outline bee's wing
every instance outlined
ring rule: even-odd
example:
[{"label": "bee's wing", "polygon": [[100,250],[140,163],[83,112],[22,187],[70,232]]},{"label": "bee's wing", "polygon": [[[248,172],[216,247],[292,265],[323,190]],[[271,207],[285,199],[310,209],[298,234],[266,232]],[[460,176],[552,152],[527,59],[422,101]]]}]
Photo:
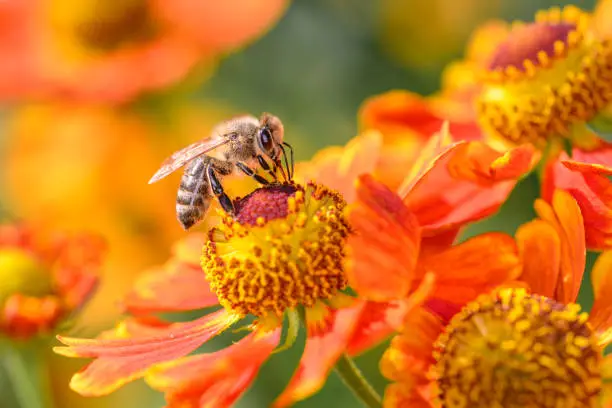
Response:
[{"label": "bee's wing", "polygon": [[164,161],[159,169],[149,181],[149,184],[156,182],[180,168],[194,158],[214,149],[228,142],[228,138],[216,136],[199,141],[192,144],[174,153]]}]

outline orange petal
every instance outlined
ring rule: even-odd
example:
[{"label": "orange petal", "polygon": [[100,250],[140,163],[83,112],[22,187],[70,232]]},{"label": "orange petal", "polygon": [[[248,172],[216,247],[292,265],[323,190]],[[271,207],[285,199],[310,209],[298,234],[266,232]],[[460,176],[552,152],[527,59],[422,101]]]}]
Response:
[{"label": "orange petal", "polygon": [[395,383],[388,386],[385,391],[383,402],[383,408],[433,408],[435,407],[433,398],[428,398],[421,390],[422,387],[407,387],[403,384]]},{"label": "orange petal", "polygon": [[230,407],[246,390],[255,378],[260,367],[272,352],[280,340],[281,329],[266,333],[253,332],[238,342],[220,351],[181,358],[177,360],[157,365],[150,369],[145,378],[146,382],[153,388],[166,393],[167,408],[194,407],[212,407],[219,408]]},{"label": "orange petal", "polygon": [[275,408],[286,407],[313,394],[323,386],[329,373],[342,353],[346,350],[347,345],[354,331],[363,307],[363,303],[359,303],[355,306],[331,311],[326,321],[310,322],[307,315],[308,335],[304,351],[297,370],[284,391],[273,404]]},{"label": "orange petal", "polygon": [[380,363],[381,372],[386,378],[403,384],[409,387],[413,387],[427,382],[427,372],[431,365],[435,363],[433,355],[435,341],[443,331],[443,325],[439,318],[425,308],[415,308],[406,316],[404,328],[402,333],[394,337],[389,347],[385,352]]},{"label": "orange petal", "polygon": [[348,253],[346,266],[347,276],[352,287],[365,297],[375,301],[384,301],[402,298],[415,284],[420,277],[413,273],[419,255],[420,237],[420,229],[414,217],[405,207],[399,197],[369,176],[360,177],[357,189],[357,201],[349,214],[349,221],[354,230],[348,241]]},{"label": "orange petal", "polygon": [[594,167],[601,169],[608,175],[612,175],[612,144],[608,143],[605,143],[597,149],[589,151],[576,148],[572,150],[572,161],[579,163],[583,163],[595,165]]},{"label": "orange petal", "polygon": [[373,347],[387,338],[392,334],[397,331],[400,326],[407,311],[406,303],[400,302],[391,302],[387,303],[373,302],[366,302],[359,317],[355,332],[353,334],[348,345],[347,352],[351,355],[357,355]]},{"label": "orange petal", "polygon": [[427,236],[440,230],[452,229],[494,214],[505,201],[519,178],[527,173],[535,160],[536,154],[531,146],[520,146],[503,154],[498,152],[481,142],[470,142],[451,145],[434,159],[426,172],[421,175],[404,198],[406,205],[415,213]]},{"label": "orange petal", "polygon": [[596,332],[600,339],[600,344],[603,348],[612,342],[612,250],[601,254],[598,258],[593,268],[591,275],[594,292],[594,303],[590,313],[589,319],[594,331]]},{"label": "orange petal", "polygon": [[69,357],[79,357],[96,358],[90,364],[73,376],[69,386],[81,395],[90,396],[96,396],[108,394],[129,382],[141,377],[152,365],[163,362],[170,361],[188,354],[210,339],[223,331],[235,322],[239,318],[228,314],[224,309],[196,320],[185,323],[175,323],[164,330],[160,330],[155,336],[146,337],[115,339],[81,339],[58,336],[59,340],[68,347],[54,347],[56,353]]},{"label": "orange petal", "polygon": [[187,264],[192,265],[198,268],[200,267],[200,260],[202,253],[202,249],[208,239],[206,234],[202,233],[192,233],[174,244],[172,248],[173,261],[177,264]]},{"label": "orange petal", "polygon": [[512,237],[501,233],[487,233],[472,238],[441,253],[422,257],[417,268],[434,274],[436,278],[434,293],[434,297],[453,303],[461,305],[475,299],[478,295],[488,292],[498,286],[515,279],[521,273],[521,266],[516,245]]},{"label": "orange petal", "polygon": [[369,173],[374,173],[376,166],[380,159],[380,150],[382,146],[382,135],[376,131],[367,131],[350,140],[345,147],[334,146],[322,150],[309,161],[305,163],[298,163],[296,170],[297,179],[305,182],[313,180],[321,183],[341,193],[346,202],[350,203],[355,200],[355,182],[360,174]]},{"label": "orange petal", "polygon": [[552,207],[543,200],[537,200],[535,204],[536,211],[540,217],[556,229],[560,239],[561,249],[561,256],[560,275],[557,286],[555,300],[564,303],[570,303],[575,301],[579,291],[585,267],[586,255],[584,221],[576,200],[566,192],[561,190],[557,190],[553,193],[552,202]]},{"label": "orange petal", "polygon": [[577,201],[584,219],[584,224],[587,248],[597,250],[612,248],[612,182],[609,178],[610,168],[599,165],[567,160],[567,156],[564,152],[560,157],[559,161],[551,164],[547,167],[546,176],[547,185],[543,192],[543,197],[549,201],[555,188],[566,191]]},{"label": "orange petal", "polygon": [[554,298],[560,272],[561,256],[561,244],[559,236],[553,226],[542,220],[535,220],[521,226],[516,233],[516,239],[523,267],[523,271],[520,280],[526,282],[531,292],[550,298]]},{"label": "orange petal", "polygon": [[134,286],[133,290],[128,293],[123,303],[126,309],[135,314],[194,310],[209,307],[218,304],[218,300],[216,296],[211,290],[200,267],[195,268],[190,265],[182,264],[173,269],[163,268],[158,268],[141,275]]}]

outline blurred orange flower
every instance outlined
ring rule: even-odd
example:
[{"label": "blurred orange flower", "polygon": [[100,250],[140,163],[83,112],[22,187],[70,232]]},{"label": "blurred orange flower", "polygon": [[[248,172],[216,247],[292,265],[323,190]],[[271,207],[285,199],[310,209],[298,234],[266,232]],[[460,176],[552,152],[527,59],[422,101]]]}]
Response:
[{"label": "blurred orange flower", "polygon": [[0,226],[0,270],[3,274],[2,285],[0,289],[0,332],[11,339],[26,340],[36,336],[51,334],[59,323],[69,318],[84,305],[97,285],[99,272],[106,246],[99,237],[87,234],[69,234],[52,231],[33,225],[4,224]]},{"label": "blurred orange flower", "polygon": [[[167,182],[147,185],[148,180],[169,152],[179,149],[208,133],[219,120],[227,116],[227,111],[202,105],[187,109],[183,105],[170,110],[163,121],[157,121],[146,115],[132,111],[68,105],[33,105],[17,109],[10,119],[3,151],[3,175],[8,211],[16,217],[40,221],[68,228],[85,228],[99,232],[108,241],[110,248],[107,264],[108,277],[102,284],[98,294],[87,311],[89,325],[96,325],[118,312],[111,306],[123,295],[138,272],[165,259],[168,246],[182,235],[182,229],[176,220],[174,203],[179,182],[180,172],[171,176]],[[227,190],[237,194],[241,190],[233,188],[239,183],[233,183]]]},{"label": "blurred orange flower", "polygon": [[0,94],[3,99],[26,98],[60,98],[120,103],[129,101],[140,94],[165,88],[183,80],[198,67],[214,62],[216,57],[247,42],[260,35],[278,19],[287,7],[287,0],[234,0],[222,2],[136,0],[118,2],[82,1],[77,3],[67,0],[29,0],[24,2],[9,0],[0,4],[0,21],[9,23],[2,25],[0,72]]},{"label": "blurred orange flower", "polygon": [[[517,231],[516,238],[520,253],[522,273],[518,282],[505,283],[515,288],[498,289],[493,295],[483,291],[478,299],[469,303],[441,300],[436,290],[432,298],[421,299],[421,305],[412,309],[404,321],[404,331],[393,340],[380,363],[383,374],[395,382],[386,389],[384,407],[436,407],[454,403],[466,406],[531,406],[564,406],[587,407],[601,406],[602,380],[612,360],[603,356],[603,348],[612,341],[612,306],[610,302],[612,287],[606,278],[612,271],[612,253],[605,253],[597,260],[592,276],[595,293],[595,303],[589,316],[580,312],[580,306],[574,303],[580,287],[585,264],[585,247],[583,221],[576,201],[565,191],[555,191],[552,207],[541,199],[535,205],[540,218],[526,224]],[[527,286],[531,293],[522,288],[517,286]]]}]

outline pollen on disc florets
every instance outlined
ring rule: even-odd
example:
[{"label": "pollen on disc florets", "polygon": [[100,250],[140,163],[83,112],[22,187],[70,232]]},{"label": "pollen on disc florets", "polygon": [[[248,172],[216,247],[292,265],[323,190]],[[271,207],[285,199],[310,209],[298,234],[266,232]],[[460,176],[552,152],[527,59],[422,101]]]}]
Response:
[{"label": "pollen on disc florets", "polygon": [[347,283],[342,264],[345,252],[345,242],[350,229],[342,211],[346,204],[339,194],[323,186],[309,182],[305,187],[297,185],[274,185],[262,187],[235,203],[236,216],[223,215],[221,224],[209,232],[209,240],[203,249],[202,266],[212,289],[217,295],[221,304],[236,314],[262,316],[270,314],[281,316],[285,310],[301,305],[307,307],[313,306],[317,301],[329,299],[346,287]]},{"label": "pollen on disc florets", "polygon": [[479,118],[484,127],[493,134],[514,143],[531,142],[543,148],[552,136],[568,137],[573,124],[590,120],[612,100],[612,45],[611,41],[595,38],[588,30],[590,16],[572,5],[561,10],[556,8],[538,13],[535,23],[525,24],[515,24],[505,41],[498,46],[496,51],[490,58],[483,80],[484,88],[478,103]]},{"label": "pollen on disc florets", "polygon": [[445,332],[438,340],[434,356],[437,361],[433,374],[437,382],[441,405],[446,408],[472,407],[537,408],[583,408],[596,406],[601,388],[601,352],[587,322],[588,314],[580,312],[580,306],[574,304],[564,305],[542,296],[530,295],[521,289],[505,289],[494,295],[484,296],[469,304],[452,319]]}]

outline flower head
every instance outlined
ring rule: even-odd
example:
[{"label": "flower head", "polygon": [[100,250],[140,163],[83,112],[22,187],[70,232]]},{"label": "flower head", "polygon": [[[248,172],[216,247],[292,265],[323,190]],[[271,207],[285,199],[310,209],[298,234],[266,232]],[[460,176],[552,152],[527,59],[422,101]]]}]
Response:
[{"label": "flower head", "polygon": [[592,138],[586,139],[584,133],[580,132],[581,139],[574,135],[574,125],[590,121],[612,101],[612,86],[609,81],[612,76],[612,43],[593,35],[590,29],[590,15],[572,6],[568,6],[561,10],[557,8],[537,13],[534,23],[514,25],[507,36],[490,56],[485,71],[484,87],[479,100],[479,116],[485,130],[512,143],[530,142],[542,147],[553,137],[572,138],[573,142],[584,147],[594,148]]},{"label": "flower head", "polygon": [[[221,222],[205,236],[193,235],[176,246],[174,256],[164,266],[145,275],[125,301],[126,308],[136,315],[94,340],[59,337],[67,347],[56,348],[57,352],[66,356],[95,358],[93,362],[72,378],[71,387],[83,395],[101,395],[111,392],[127,382],[143,376],[151,386],[165,392],[170,406],[182,406],[201,401],[217,406],[228,406],[238,399],[254,378],[261,365],[274,350],[280,351],[291,345],[297,334],[298,310],[303,311],[308,334],[300,366],[285,391],[276,402],[276,406],[286,406],[315,392],[322,386],[331,368],[350,343],[357,349],[372,343],[367,337],[379,335],[358,330],[358,324],[367,320],[371,310],[362,302],[343,293],[346,283],[342,261],[349,230],[342,210],[345,204],[340,194],[314,182],[304,186],[296,184],[267,185],[236,201],[234,218],[221,213]],[[212,353],[187,356],[202,344],[240,321],[247,315],[255,316],[255,321],[245,327],[251,333],[232,346]],[[155,312],[189,310],[221,305],[222,309],[190,322],[170,323],[145,316]],[[286,317],[289,322],[286,341],[279,346],[281,329]]]},{"label": "flower head", "polygon": [[610,254],[601,255],[592,273],[596,301],[590,314],[582,312],[579,305],[575,304],[585,265],[584,228],[578,205],[569,194],[557,190],[551,205],[541,200],[536,203],[536,210],[541,217],[522,226],[515,234],[522,266],[519,279],[489,293],[485,290],[474,300],[461,303],[436,300],[437,293],[410,312],[404,320],[405,330],[393,340],[381,363],[382,373],[396,382],[387,389],[384,405],[392,407],[411,402],[426,407],[451,406],[516,406],[551,407],[555,406],[596,407],[605,391],[603,380],[605,368],[610,360],[603,357],[603,348],[610,343],[612,317],[609,299],[612,287],[606,277],[612,269]]},{"label": "flower head", "polygon": [[[237,2],[205,3],[189,0],[172,1],[136,0],[113,2],[84,1],[75,6],[72,2],[64,0],[34,0],[21,7],[3,5],[0,9],[0,19],[12,22],[3,27],[8,41],[0,43],[8,60],[2,61],[3,75],[0,81],[0,94],[6,98],[59,98],[120,103],[132,101],[138,95],[170,86],[182,80],[204,64],[210,64],[222,53],[235,48],[263,33],[286,9],[286,0],[258,0]],[[15,60],[11,51],[16,48]],[[241,13],[234,12],[240,6]]]},{"label": "flower head", "polygon": [[67,235],[40,231],[33,226],[4,224],[0,228],[0,268],[3,284],[0,290],[0,334],[13,339],[29,339],[33,337],[52,333],[58,324],[80,308],[91,295],[97,283],[104,245],[98,237],[87,235]]}]

